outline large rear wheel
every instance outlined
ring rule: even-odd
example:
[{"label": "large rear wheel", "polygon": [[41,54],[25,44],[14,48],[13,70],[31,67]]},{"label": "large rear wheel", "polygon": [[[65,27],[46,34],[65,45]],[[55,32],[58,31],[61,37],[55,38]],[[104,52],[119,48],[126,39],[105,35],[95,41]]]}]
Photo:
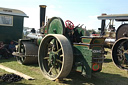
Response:
[{"label": "large rear wheel", "polygon": [[38,58],[39,65],[41,69],[41,72],[42,70],[44,76],[49,79],[51,80],[60,79],[61,79],[67,76],[70,72],[72,68],[73,60],[73,54],[71,45],[68,39],[64,36],[60,34],[47,34],[49,35],[45,36],[41,42],[40,47],[39,45]]},{"label": "large rear wheel", "polygon": [[113,46],[112,52],[112,56],[113,60],[116,65],[117,66],[122,69],[125,70],[127,70],[128,72],[128,38],[126,37],[122,38],[121,38],[117,40]]}]

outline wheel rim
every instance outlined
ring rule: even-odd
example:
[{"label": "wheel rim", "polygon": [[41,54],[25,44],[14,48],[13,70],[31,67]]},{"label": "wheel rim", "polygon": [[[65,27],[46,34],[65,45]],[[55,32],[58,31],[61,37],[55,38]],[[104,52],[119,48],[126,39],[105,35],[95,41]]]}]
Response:
[{"label": "wheel rim", "polygon": [[122,38],[117,41],[116,42],[113,47],[112,52],[112,57],[115,64],[120,68],[126,70],[128,70],[128,39],[126,38]]},{"label": "wheel rim", "polygon": [[[63,78],[67,76],[70,72],[72,67],[73,59],[72,49],[70,43],[67,38],[66,38],[62,35],[56,34],[52,34],[54,35],[49,35],[44,38],[41,43],[39,47],[39,53],[37,54],[39,54],[38,58],[39,56],[38,62],[39,60],[39,66],[41,67],[41,71],[42,71],[45,77],[51,80],[53,80]],[[70,50],[71,52],[72,53],[68,53],[68,51],[66,50]],[[62,47],[67,44],[68,47]],[[47,42],[47,46],[46,44]]]}]

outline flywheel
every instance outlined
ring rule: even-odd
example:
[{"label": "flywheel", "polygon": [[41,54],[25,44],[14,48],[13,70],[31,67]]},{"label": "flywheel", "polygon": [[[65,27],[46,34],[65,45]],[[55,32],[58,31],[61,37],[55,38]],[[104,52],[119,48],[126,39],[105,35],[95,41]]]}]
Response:
[{"label": "flywheel", "polygon": [[38,62],[42,72],[45,77],[51,80],[60,79],[65,78],[70,72],[72,68],[73,60],[73,53],[71,45],[68,39],[64,36],[60,34],[49,34],[47,35],[43,38],[39,47],[38,56]]},{"label": "flywheel", "polygon": [[62,19],[58,17],[54,17],[50,19],[47,25],[47,33],[50,34],[65,34],[65,28],[64,23]]}]

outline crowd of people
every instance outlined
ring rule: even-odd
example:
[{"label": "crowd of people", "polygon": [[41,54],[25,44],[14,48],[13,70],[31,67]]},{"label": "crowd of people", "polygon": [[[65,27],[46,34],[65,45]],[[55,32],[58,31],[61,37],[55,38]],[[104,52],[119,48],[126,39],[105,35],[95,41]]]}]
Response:
[{"label": "crowd of people", "polygon": [[7,59],[13,56],[12,54],[15,50],[16,52],[16,49],[14,41],[11,41],[10,44],[7,45],[5,44],[1,41],[0,42],[0,58],[6,58]]}]

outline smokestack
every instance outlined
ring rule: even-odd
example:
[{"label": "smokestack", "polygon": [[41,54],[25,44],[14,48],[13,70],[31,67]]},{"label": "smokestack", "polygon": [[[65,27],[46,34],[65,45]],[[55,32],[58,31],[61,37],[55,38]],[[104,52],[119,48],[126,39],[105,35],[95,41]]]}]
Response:
[{"label": "smokestack", "polygon": [[44,5],[40,5],[39,8],[40,6],[40,26],[41,28],[44,24],[45,26],[45,15],[46,7],[48,6]]}]

